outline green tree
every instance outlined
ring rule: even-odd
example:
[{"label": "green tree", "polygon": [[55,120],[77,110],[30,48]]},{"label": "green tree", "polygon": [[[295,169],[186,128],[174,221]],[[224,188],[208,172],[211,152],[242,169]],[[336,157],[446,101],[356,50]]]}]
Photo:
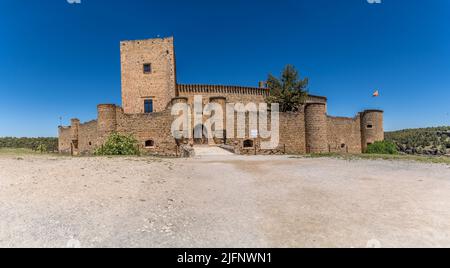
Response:
[{"label": "green tree", "polygon": [[291,65],[287,65],[284,69],[279,79],[272,75],[271,74],[268,76],[267,85],[270,91],[270,96],[268,96],[266,100],[268,104],[277,103],[280,105],[280,112],[294,112],[299,111],[302,105],[306,102],[308,94],[308,86],[309,82],[308,78],[301,79],[299,74],[295,67]]}]

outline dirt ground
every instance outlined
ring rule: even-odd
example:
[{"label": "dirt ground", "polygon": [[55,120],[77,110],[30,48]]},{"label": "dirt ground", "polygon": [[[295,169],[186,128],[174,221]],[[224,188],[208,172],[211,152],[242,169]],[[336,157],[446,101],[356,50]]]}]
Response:
[{"label": "dirt ground", "polygon": [[129,158],[79,158],[25,155],[27,156],[0,156],[0,247],[368,247],[450,247],[450,166],[412,162],[375,160],[354,160],[291,158],[284,156],[260,156],[256,157],[226,156],[189,159]]}]

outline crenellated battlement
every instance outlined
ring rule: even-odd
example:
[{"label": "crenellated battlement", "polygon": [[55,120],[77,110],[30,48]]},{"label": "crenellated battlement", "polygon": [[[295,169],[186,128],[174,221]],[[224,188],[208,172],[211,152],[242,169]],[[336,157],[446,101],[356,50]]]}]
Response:
[{"label": "crenellated battlement", "polygon": [[204,93],[208,94],[212,93],[217,94],[229,94],[244,95],[265,96],[269,96],[269,90],[265,88],[258,88],[250,87],[236,86],[216,85],[194,84],[177,84],[177,89],[179,93],[187,93],[200,94]]}]

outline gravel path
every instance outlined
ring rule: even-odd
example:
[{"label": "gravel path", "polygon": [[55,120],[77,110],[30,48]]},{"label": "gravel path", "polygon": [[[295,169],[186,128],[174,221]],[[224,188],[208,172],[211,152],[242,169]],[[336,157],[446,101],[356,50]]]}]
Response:
[{"label": "gravel path", "polygon": [[290,158],[286,156],[260,156],[244,157],[231,155],[190,159],[129,158],[79,158],[40,156],[0,156],[0,247],[238,247],[450,247],[450,167],[443,165],[386,161]]}]

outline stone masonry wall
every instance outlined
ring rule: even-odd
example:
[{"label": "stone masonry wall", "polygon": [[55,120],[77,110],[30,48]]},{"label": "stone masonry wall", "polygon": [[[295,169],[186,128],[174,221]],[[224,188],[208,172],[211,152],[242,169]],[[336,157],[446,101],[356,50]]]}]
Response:
[{"label": "stone masonry wall", "polygon": [[[136,114],[132,115],[124,113],[122,109],[118,106],[117,111],[117,133],[131,134],[138,140],[140,149],[150,154],[169,155],[177,155],[177,145],[175,140],[171,133],[171,125],[173,121],[173,118],[169,110],[148,114]],[[145,141],[153,141],[154,145],[150,147],[145,147]]]},{"label": "stone masonry wall", "polygon": [[[297,113],[280,113],[280,139],[278,147],[273,150],[261,150],[261,142],[266,141],[260,138],[254,138],[250,136],[250,129],[257,129],[256,125],[250,126],[247,113],[245,120],[245,138],[237,138],[237,132],[242,126],[237,126],[237,113],[234,117],[234,137],[228,133],[226,142],[220,139],[215,139],[216,144],[226,144],[234,147],[235,151],[240,154],[303,154],[308,153],[307,127],[312,131],[310,139],[313,143],[310,148],[324,153],[328,152],[345,153],[361,153],[363,148],[361,140],[365,139],[376,140],[381,140],[379,126],[382,122],[382,113],[365,113],[365,121],[361,122],[360,114],[354,118],[334,117],[326,116],[323,104],[310,106],[308,120],[304,109]],[[131,134],[138,140],[140,149],[150,154],[167,155],[175,156],[181,153],[174,138],[171,134],[170,128],[174,118],[171,114],[170,109],[160,112],[148,114],[125,114],[122,108],[111,105],[99,105],[99,120],[78,125],[78,149],[72,148],[75,154],[90,154],[106,140],[104,129],[109,129],[108,133],[115,131],[122,134]],[[71,145],[73,132],[71,127],[60,127],[59,132],[59,149],[61,153],[71,153]],[[366,135],[362,136],[361,126],[365,124],[373,124],[374,129],[365,130]],[[244,148],[245,140],[252,140],[253,146],[249,148]],[[224,98],[212,99],[216,102],[225,102]],[[152,141],[152,146],[146,146],[146,141]],[[268,125],[270,130],[270,112],[268,118]],[[179,97],[176,101],[187,101]],[[184,144],[190,141],[184,140]],[[327,129],[322,130],[323,126]]]},{"label": "stone masonry wall", "polygon": [[[227,144],[233,146],[235,151],[239,154],[245,154],[249,155],[258,154],[304,154],[306,150],[305,141],[305,129],[304,112],[298,113],[280,113],[279,130],[279,146],[271,150],[263,150],[260,143],[270,141],[270,139],[263,139],[259,137],[256,138],[250,137],[250,129],[257,129],[257,126],[250,126],[248,116],[246,116],[245,133],[245,138],[232,138],[228,137]],[[244,143],[247,139],[253,142],[253,146],[248,148],[244,148]],[[237,117],[235,113],[235,137],[237,137],[237,130],[240,128],[237,124]],[[268,126],[268,130],[271,130],[271,116],[269,112],[267,122]]]},{"label": "stone masonry wall", "polygon": [[70,127],[59,127],[59,133],[58,144],[59,152],[67,154],[71,152],[71,131]]},{"label": "stone masonry wall", "polygon": [[303,111],[299,113],[280,113],[280,147],[285,147],[287,154],[302,154],[306,153],[305,127],[305,114]]},{"label": "stone masonry wall", "polygon": [[89,154],[95,150],[96,148],[98,134],[97,133],[97,121],[95,120],[82,124],[80,124],[79,129],[78,142],[79,150],[78,150],[80,154],[85,155],[85,154]]},{"label": "stone masonry wall", "polygon": [[[188,97],[188,103],[192,104],[195,95],[202,95],[204,100],[204,104],[208,102],[210,97],[225,97],[227,103],[242,103],[246,104],[250,102],[253,102],[257,104],[261,103],[265,103],[265,99],[269,94],[268,89],[264,88],[243,87],[239,86],[208,85],[200,85],[196,84],[190,85],[177,84],[177,90],[179,97]],[[311,102],[324,103],[326,104],[327,100],[325,97],[310,95],[309,94],[307,102]]]},{"label": "stone masonry wall", "polygon": [[362,149],[360,139],[361,141],[360,118],[359,116],[353,118],[335,117],[327,116],[327,130],[329,151],[333,153],[361,153]]},{"label": "stone masonry wall", "polygon": [[209,98],[219,96],[226,97],[228,103],[250,103],[248,102],[260,103],[265,102],[264,100],[268,93],[266,89],[246,87],[231,86],[211,85],[177,85],[179,97],[188,97],[188,103],[191,104],[194,102],[194,95],[202,95],[204,99],[204,103],[209,102]]},{"label": "stone masonry wall", "polygon": [[[120,43],[121,59],[122,100],[122,106],[125,113],[130,114],[144,113],[144,99],[152,99],[155,112],[163,111],[170,102],[172,98],[176,96],[176,85],[175,56],[173,38],[165,38],[163,39],[155,39],[131,41],[125,41]],[[151,73],[144,73],[144,64],[151,64]]]}]

